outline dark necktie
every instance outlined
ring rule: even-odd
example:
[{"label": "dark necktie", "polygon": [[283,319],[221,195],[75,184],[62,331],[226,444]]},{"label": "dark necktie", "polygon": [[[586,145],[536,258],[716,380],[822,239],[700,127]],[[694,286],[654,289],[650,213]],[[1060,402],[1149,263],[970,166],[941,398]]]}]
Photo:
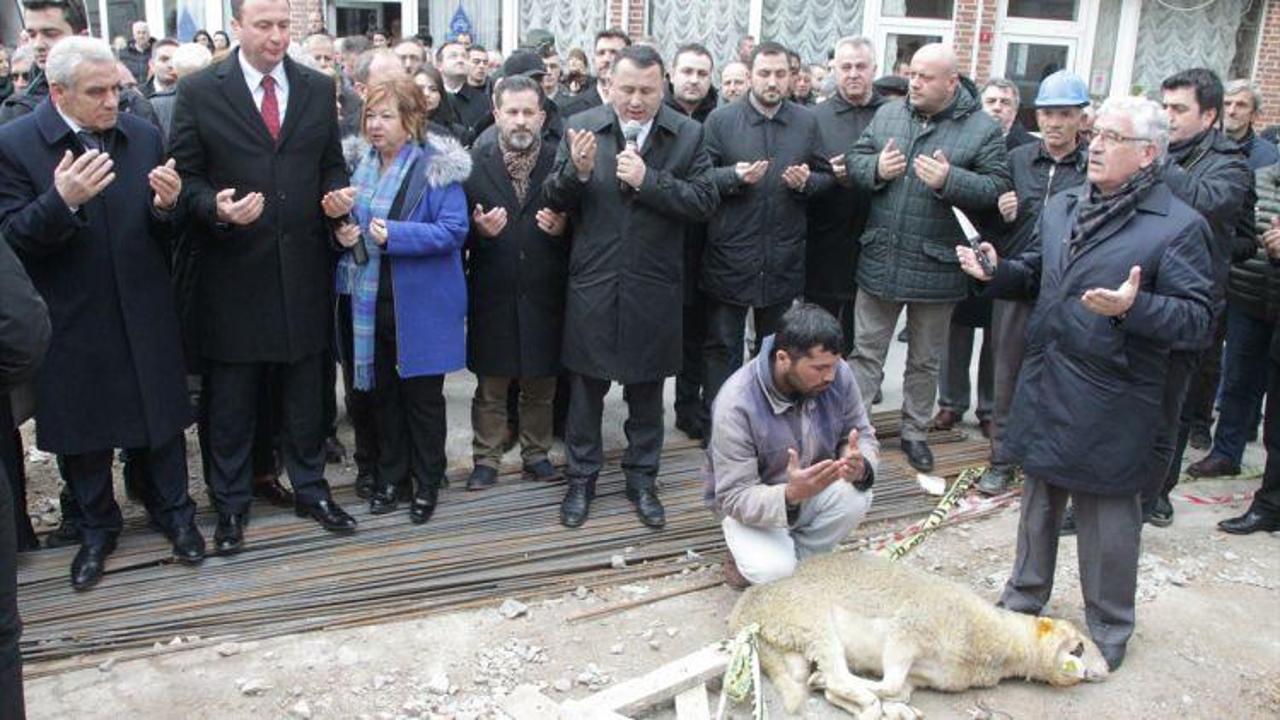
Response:
[{"label": "dark necktie", "polygon": [[103,150],[102,138],[98,134],[82,130],[77,132],[77,137],[86,151],[95,150]]},{"label": "dark necktie", "polygon": [[271,75],[263,76],[261,83],[263,90],[263,97],[261,105],[261,113],[265,124],[273,140],[277,140],[280,132],[280,121],[278,101],[275,91],[275,80]]}]

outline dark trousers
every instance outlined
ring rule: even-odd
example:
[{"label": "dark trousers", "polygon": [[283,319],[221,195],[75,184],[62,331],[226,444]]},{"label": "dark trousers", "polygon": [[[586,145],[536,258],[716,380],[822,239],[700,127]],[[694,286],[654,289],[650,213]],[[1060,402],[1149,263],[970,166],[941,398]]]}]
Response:
[{"label": "dark trousers", "polygon": [[[76,500],[82,516],[80,522],[84,543],[98,543],[118,534],[122,526],[122,517],[114,496],[112,472],[113,450],[106,449],[87,453],[60,455],[60,466],[64,477]],[[181,433],[160,445],[134,453],[135,462],[144,463],[146,479],[144,502],[151,517],[169,533],[194,523],[195,505],[189,495],[185,439]]]},{"label": "dark trousers", "polygon": [[1161,403],[1160,423],[1150,451],[1144,473],[1147,478],[1142,495],[1142,505],[1144,513],[1149,514],[1154,510],[1159,499],[1167,496],[1176,483],[1181,471],[1181,464],[1189,436],[1189,420],[1185,400],[1201,354],[1196,351],[1173,351],[1169,356],[1167,376]]},{"label": "dark trousers", "polygon": [[[953,322],[950,325],[945,355],[940,366],[938,385],[938,404],[940,409],[951,410],[961,417],[969,409],[971,397],[971,375],[970,368],[975,337],[978,329]],[[983,337],[979,355],[979,368],[977,382],[977,402],[975,414],[980,421],[992,419],[994,403],[994,375],[991,328],[983,329]]]},{"label": "dark trousers", "polygon": [[1006,450],[1003,442],[1018,376],[1026,349],[1026,329],[1034,304],[1029,302],[994,300],[992,309],[991,336],[994,371],[994,386],[993,429],[991,459],[992,466],[1006,469],[1014,465],[1015,461]]},{"label": "dark trousers", "polygon": [[1269,363],[1268,381],[1263,436],[1267,454],[1263,481],[1252,502],[1252,509],[1262,514],[1273,516],[1280,516],[1280,363],[1273,359]]},{"label": "dark trousers", "polygon": [[272,370],[278,373],[281,397],[281,447],[285,468],[299,504],[311,504],[330,497],[324,474],[324,427],[322,391],[324,372],[324,353],[319,353],[289,364],[207,362],[204,391],[208,424],[210,467],[209,485],[219,513],[244,514],[250,506],[254,461],[255,433],[258,429],[259,404],[263,393],[268,391]]},{"label": "dark trousers", "polygon": [[999,601],[1000,605],[1016,612],[1038,615],[1050,599],[1053,587],[1061,525],[1069,496],[1073,505],[1078,531],[1077,545],[1080,581],[1085,604],[1085,616],[1091,637],[1099,646],[1120,647],[1126,644],[1133,632],[1142,517],[1137,496],[1110,496],[1073,492],[1051,485],[1033,477],[1027,477],[1022,491],[1020,520],[1017,531],[1016,554],[1012,572]]},{"label": "dark trousers", "polygon": [[378,301],[376,318],[374,357],[374,397],[378,443],[378,476],[381,483],[399,487],[409,483],[411,474],[421,483],[442,484],[446,468],[446,405],[443,393],[444,375],[437,375],[403,378],[397,372],[397,352],[394,308],[390,302]]},{"label": "dark trousers", "polygon": [[705,391],[704,347],[706,339],[706,298],[699,293],[699,302],[683,306],[682,339],[682,362],[681,371],[676,377],[674,409],[678,418],[684,418],[704,426],[709,423],[709,401]]},{"label": "dark trousers", "polygon": [[1189,387],[1186,403],[1188,419],[1192,426],[1208,427],[1212,425],[1215,405],[1221,380],[1224,344],[1227,331],[1227,319],[1224,313],[1216,325],[1212,344],[1200,354],[1196,370]]},{"label": "dark trousers", "polygon": [[853,298],[844,299],[819,296],[806,296],[806,301],[818,305],[834,316],[838,321],[842,330],[843,338],[842,356],[847,357],[852,353],[854,340],[854,308],[855,302]]},{"label": "dark trousers", "polygon": [[1263,398],[1268,388],[1269,351],[1275,326],[1274,322],[1255,317],[1229,306],[1225,325],[1227,329],[1222,371],[1222,395],[1219,419],[1214,434],[1212,454],[1227,459],[1234,465],[1239,465],[1250,436],[1257,428],[1262,412]]},{"label": "dark trousers", "polygon": [[354,430],[355,448],[353,454],[358,470],[363,473],[375,473],[378,462],[378,441],[373,393],[356,389],[354,383],[353,344],[353,329],[351,311],[351,296],[339,295],[337,306],[337,331],[339,356],[341,360],[343,382],[345,390],[344,397],[347,413]]},{"label": "dark trousers", "polygon": [[0,471],[6,475],[13,516],[12,521],[19,550],[35,549],[39,547],[39,541],[35,533],[27,510],[26,483],[24,464],[24,451],[20,432],[15,428],[10,431],[5,430],[13,426],[8,396],[0,395]]},{"label": "dark trousers", "polygon": [[[628,416],[623,428],[628,442],[622,460],[622,467],[629,487],[652,487],[657,475],[663,443],[663,407],[662,396],[663,380],[630,384],[624,385],[624,399],[628,407]],[[570,403],[566,429],[567,475],[570,479],[595,479],[603,466],[603,449],[601,435],[603,400],[611,385],[611,381],[570,373]]]},{"label": "dark trousers", "polygon": [[761,339],[774,333],[782,316],[791,305],[791,301],[757,308],[731,304],[707,298],[706,339],[704,348],[705,396],[709,407],[713,402],[720,388],[734,372],[742,365],[744,357],[745,323],[749,311],[753,312],[757,348]]},{"label": "dark trousers", "polygon": [[0,463],[0,718],[7,720],[20,720],[25,717],[21,657],[19,643],[22,628],[17,603],[17,547],[14,523],[14,504],[7,472],[4,465]]}]

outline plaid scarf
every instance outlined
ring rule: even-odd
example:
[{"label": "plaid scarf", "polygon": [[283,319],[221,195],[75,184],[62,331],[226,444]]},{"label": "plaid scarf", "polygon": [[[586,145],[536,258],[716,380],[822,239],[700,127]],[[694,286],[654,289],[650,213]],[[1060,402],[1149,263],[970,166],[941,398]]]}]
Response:
[{"label": "plaid scarf", "polygon": [[522,151],[509,148],[505,139],[500,134],[499,141],[503,161],[512,182],[518,202],[523,204],[529,188],[531,175],[536,165],[540,153],[541,137],[535,134],[533,144],[527,149]]},{"label": "plaid scarf", "polygon": [[352,177],[352,183],[358,190],[351,216],[361,228],[361,240],[367,249],[369,260],[365,265],[357,265],[349,252],[344,254],[339,264],[337,288],[339,293],[351,295],[353,332],[354,378],[356,389],[369,391],[374,386],[374,335],[380,264],[383,251],[369,235],[369,222],[375,218],[386,219],[408,173],[422,155],[422,147],[412,141],[405,144],[391,165],[383,173],[379,153],[371,147],[360,161]]},{"label": "plaid scarf", "polygon": [[1070,257],[1074,258],[1087,246],[1088,242],[1100,228],[1121,217],[1128,218],[1135,214],[1137,205],[1159,178],[1156,162],[1139,171],[1115,192],[1105,196],[1091,183],[1088,193],[1079,206],[1069,241]]}]

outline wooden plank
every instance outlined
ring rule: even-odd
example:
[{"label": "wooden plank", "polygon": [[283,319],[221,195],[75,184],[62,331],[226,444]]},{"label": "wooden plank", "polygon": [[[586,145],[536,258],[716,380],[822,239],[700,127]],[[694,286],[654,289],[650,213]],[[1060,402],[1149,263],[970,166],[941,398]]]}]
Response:
[{"label": "wooden plank", "polygon": [[677,720],[710,720],[711,716],[707,695],[706,685],[703,683],[682,692],[676,696],[675,701]]},{"label": "wooden plank", "polygon": [[643,676],[616,684],[584,699],[583,704],[608,709],[623,715],[635,715],[656,705],[670,700],[680,693],[692,687],[696,687],[723,674],[729,659],[729,654],[719,642],[665,665]]},{"label": "wooden plank", "polygon": [[546,716],[538,720],[548,720],[548,718],[558,718],[558,720],[632,720],[632,719],[605,708],[582,701],[568,700],[561,704],[559,714]]}]

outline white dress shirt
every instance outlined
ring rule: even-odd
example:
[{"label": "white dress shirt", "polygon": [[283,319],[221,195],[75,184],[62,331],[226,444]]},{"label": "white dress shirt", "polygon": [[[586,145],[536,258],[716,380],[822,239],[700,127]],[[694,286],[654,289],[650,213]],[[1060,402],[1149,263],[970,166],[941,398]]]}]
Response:
[{"label": "white dress shirt", "polygon": [[[242,71],[256,108],[260,111],[265,93],[262,84],[262,79],[266,76],[246,61],[242,51],[238,51],[237,55]],[[289,85],[283,61],[275,66],[269,74],[275,79],[275,93],[279,110],[279,120],[282,128],[285,118],[289,93]]]}]

